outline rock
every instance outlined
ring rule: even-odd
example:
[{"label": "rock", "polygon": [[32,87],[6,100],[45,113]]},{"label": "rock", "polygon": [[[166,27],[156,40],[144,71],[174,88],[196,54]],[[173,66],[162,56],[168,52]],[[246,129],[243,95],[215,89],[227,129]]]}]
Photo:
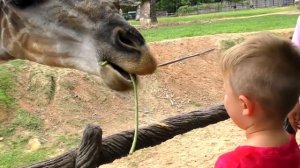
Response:
[{"label": "rock", "polygon": [[2,142],[0,142],[0,151],[3,151],[5,147],[5,144]]},{"label": "rock", "polygon": [[37,138],[33,138],[31,139],[30,139],[27,145],[27,148],[28,152],[36,151],[37,150],[41,148],[41,143],[39,139]]}]

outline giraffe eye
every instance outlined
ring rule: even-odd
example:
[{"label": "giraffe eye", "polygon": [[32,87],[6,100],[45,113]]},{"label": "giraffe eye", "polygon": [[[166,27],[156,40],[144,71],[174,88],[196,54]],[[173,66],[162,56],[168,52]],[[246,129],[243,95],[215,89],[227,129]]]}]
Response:
[{"label": "giraffe eye", "polygon": [[46,0],[10,0],[10,4],[12,4],[12,5],[17,7],[23,9],[32,5],[36,5],[45,1]]},{"label": "giraffe eye", "polygon": [[29,6],[33,3],[33,0],[11,0],[10,3],[15,6],[21,8],[25,8]]}]

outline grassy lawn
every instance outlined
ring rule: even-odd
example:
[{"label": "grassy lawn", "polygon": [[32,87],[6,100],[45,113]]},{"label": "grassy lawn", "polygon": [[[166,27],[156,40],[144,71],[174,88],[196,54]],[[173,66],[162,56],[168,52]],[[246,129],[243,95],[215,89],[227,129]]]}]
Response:
[{"label": "grassy lawn", "polygon": [[[15,116],[13,121],[10,124],[0,125],[0,137],[4,138],[4,140],[0,142],[0,168],[14,168],[21,167],[35,163],[39,161],[44,160],[50,156],[56,155],[57,151],[57,146],[60,149],[73,148],[79,144],[80,138],[75,135],[62,135],[57,137],[55,143],[49,144],[44,144],[41,148],[34,151],[28,151],[28,144],[29,140],[44,132],[41,127],[42,122],[40,118],[25,111],[21,109],[18,109]],[[26,132],[25,135],[20,134],[20,132]],[[15,133],[18,129],[19,133]]]},{"label": "grassy lawn", "polygon": [[20,167],[34,163],[48,157],[51,153],[52,155],[55,150],[50,148],[45,148],[38,150],[34,152],[26,152],[26,147],[29,139],[28,138],[18,137],[18,140],[11,140],[9,144],[6,144],[9,149],[10,150],[2,151],[0,153],[0,168],[15,168]]},{"label": "grassy lawn", "polygon": [[55,154],[56,156],[59,151],[59,149],[66,149],[73,148],[79,144],[80,138],[76,136],[70,135],[67,135],[63,136],[59,136],[56,141],[56,142],[50,145],[43,145],[43,147],[35,151],[27,151],[27,144],[30,138],[32,138],[33,137],[28,137],[20,136],[13,138],[8,141],[5,142],[5,147],[1,147],[1,143],[0,145],[0,149],[5,148],[0,151],[0,168],[17,168],[30,165],[46,159],[50,157],[51,157],[52,159]]},{"label": "grassy lawn", "polygon": [[[287,7],[267,8],[251,9],[236,11],[223,12],[215,13],[204,14],[187,16],[175,17],[162,17],[158,18],[158,22],[160,23],[177,22],[191,22],[193,21],[217,19],[232,17],[239,17],[252,16],[266,14],[274,13],[279,12],[288,11],[297,10],[297,8],[293,6],[291,6]],[[134,20],[129,20],[129,23],[133,25],[139,25],[139,22]]]},{"label": "grassy lawn", "polygon": [[39,129],[41,120],[38,117],[30,115],[29,113],[21,109],[16,111],[16,117],[11,124],[0,125],[0,137],[3,137],[4,139],[0,144],[0,168],[20,167],[22,164],[26,163],[28,164],[34,161],[37,161],[46,157],[49,153],[44,150],[41,150],[36,152],[30,153],[26,152],[26,146],[30,137],[26,136],[21,136],[13,137],[16,130],[21,128],[30,131],[36,131]]},{"label": "grassy lawn", "polygon": [[299,15],[269,15],[265,16],[250,18],[238,19],[224,20],[216,21],[209,23],[198,23],[187,25],[174,26],[154,28],[153,29],[141,30],[142,35],[144,36],[147,42],[159,41],[162,40],[179,38],[206,35],[225,33],[237,33],[246,32],[267,30],[287,28],[292,28],[295,26],[297,19]]}]

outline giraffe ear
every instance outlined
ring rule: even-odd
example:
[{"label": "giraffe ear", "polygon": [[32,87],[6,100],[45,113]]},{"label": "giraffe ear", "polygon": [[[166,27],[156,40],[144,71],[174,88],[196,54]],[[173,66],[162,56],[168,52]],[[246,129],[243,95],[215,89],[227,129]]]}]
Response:
[{"label": "giraffe ear", "polygon": [[120,4],[118,0],[114,0],[113,2],[114,6],[118,9],[116,10],[120,10],[121,9]]}]

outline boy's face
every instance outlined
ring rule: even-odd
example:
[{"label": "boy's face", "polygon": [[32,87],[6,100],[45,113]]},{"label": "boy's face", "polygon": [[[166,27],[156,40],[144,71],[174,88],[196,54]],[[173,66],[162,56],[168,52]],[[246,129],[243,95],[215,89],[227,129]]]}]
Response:
[{"label": "boy's face", "polygon": [[224,79],[224,85],[225,93],[224,100],[224,104],[228,114],[230,117],[234,122],[237,126],[243,129],[245,128],[245,123],[243,122],[242,107],[241,102],[238,97],[233,91],[228,79]]}]

